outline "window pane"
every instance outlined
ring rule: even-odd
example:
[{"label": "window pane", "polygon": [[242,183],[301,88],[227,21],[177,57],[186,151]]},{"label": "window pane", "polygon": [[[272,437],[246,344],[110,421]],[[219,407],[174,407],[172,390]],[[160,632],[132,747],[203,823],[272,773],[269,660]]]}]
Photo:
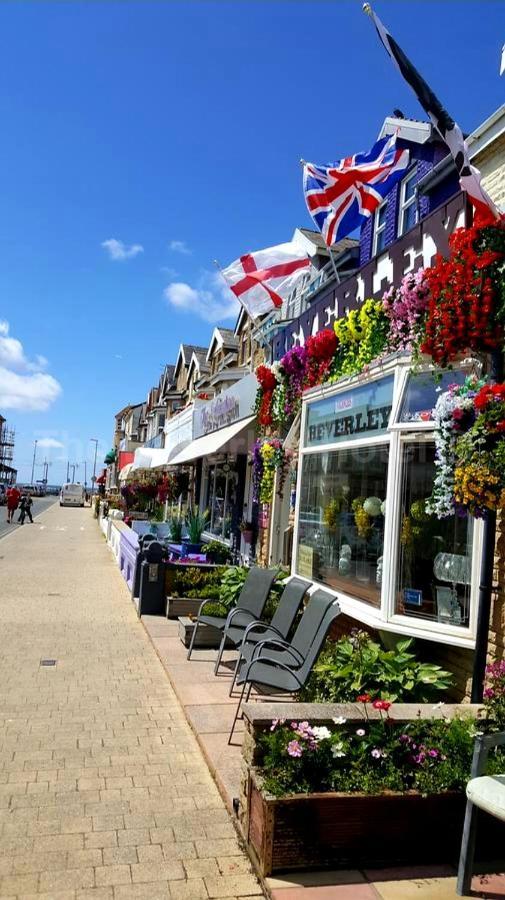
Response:
[{"label": "window pane", "polygon": [[388,427],[392,401],[394,376],[391,375],[378,380],[309,404],[307,412],[305,436],[305,447],[312,447],[325,444],[335,444],[344,440],[372,437],[385,433]]},{"label": "window pane", "polygon": [[413,201],[408,207],[404,209],[403,213],[402,230],[402,234],[414,227],[416,223],[417,214],[416,205]]},{"label": "window pane", "polygon": [[401,508],[400,548],[396,608],[397,613],[466,627],[469,620],[471,564],[473,521],[469,516],[455,516],[440,520],[425,513],[424,502],[431,494],[435,472],[434,459],[434,444],[418,443],[404,446]]},{"label": "window pane", "polygon": [[399,422],[428,421],[433,419],[432,413],[440,393],[446,391],[451,383],[463,384],[466,374],[459,370],[446,371],[437,373],[431,372],[413,373],[409,375],[400,410]]},{"label": "window pane", "polygon": [[415,171],[404,181],[404,189],[403,198],[405,204],[410,198],[414,197],[415,192],[416,180],[416,173]]},{"label": "window pane", "polygon": [[388,462],[388,446],[379,446],[304,455],[301,485],[297,556],[297,572],[374,606],[380,607],[384,521],[382,504],[385,498]]},{"label": "window pane", "polygon": [[386,216],[387,204],[383,204],[378,208],[376,215],[376,228],[379,229],[383,225],[384,225],[386,220]]},{"label": "window pane", "polygon": [[380,252],[385,248],[386,244],[386,230],[384,226],[381,231],[376,233],[375,246],[375,252],[376,254]]},{"label": "window pane", "polygon": [[224,471],[222,466],[217,465],[209,468],[207,487],[206,507],[209,511],[209,522],[206,530],[214,536],[222,538],[229,538],[231,530],[231,511],[235,502],[237,478],[236,473],[227,466],[228,471]]}]

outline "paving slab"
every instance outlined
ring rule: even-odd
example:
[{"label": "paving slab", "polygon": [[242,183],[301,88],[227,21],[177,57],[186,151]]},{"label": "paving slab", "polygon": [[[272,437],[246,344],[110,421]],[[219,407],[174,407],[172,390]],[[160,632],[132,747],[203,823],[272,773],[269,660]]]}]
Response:
[{"label": "paving slab", "polygon": [[[89,509],[53,507],[44,512],[45,529],[19,529],[2,539],[2,582],[0,596],[2,651],[0,658],[0,897],[39,900],[148,900],[228,896],[263,895],[225,806],[156,651],[136,613],[126,585]],[[153,621],[167,652],[181,664],[185,659],[185,649]],[[204,698],[190,693],[194,710],[205,710]],[[55,660],[55,666],[40,665],[43,659]],[[223,698],[221,706],[232,708]]]}]

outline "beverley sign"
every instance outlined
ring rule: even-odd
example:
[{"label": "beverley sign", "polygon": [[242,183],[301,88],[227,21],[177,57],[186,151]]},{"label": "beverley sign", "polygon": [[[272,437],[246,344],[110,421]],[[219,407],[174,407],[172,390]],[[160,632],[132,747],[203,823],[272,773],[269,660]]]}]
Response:
[{"label": "beverley sign", "polygon": [[350,390],[308,404],[305,437],[305,447],[311,447],[337,443],[343,440],[359,439],[364,436],[377,436],[387,431],[392,404],[392,397],[394,376],[392,375],[364,385],[359,385]]}]

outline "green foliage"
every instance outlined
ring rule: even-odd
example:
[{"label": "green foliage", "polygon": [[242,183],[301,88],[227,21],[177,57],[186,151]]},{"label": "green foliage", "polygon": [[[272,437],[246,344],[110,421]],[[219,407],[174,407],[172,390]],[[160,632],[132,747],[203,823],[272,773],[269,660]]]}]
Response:
[{"label": "green foliage", "polygon": [[[259,771],[267,791],[279,797],[293,794],[331,791],[376,794],[386,791],[416,790],[425,795],[455,790],[463,791],[470,775],[476,725],[472,718],[417,720],[406,724],[396,723],[386,713],[380,720],[365,719],[363,723],[348,725],[345,719],[334,720],[337,727],[312,727],[306,722],[285,724],[274,719],[270,730],[262,735],[259,742]],[[503,772],[505,753],[498,751],[489,758],[488,773]]]},{"label": "green foliage", "polygon": [[302,695],[303,701],[338,702],[355,701],[358,694],[367,693],[373,697],[380,696],[394,701],[411,702],[430,702],[442,691],[446,691],[452,684],[452,675],[437,665],[418,661],[410,651],[413,639],[399,641],[394,650],[386,650],[364,632],[356,631],[335,642],[328,643]]},{"label": "green foliage", "polygon": [[194,566],[174,566],[167,568],[166,576],[166,592],[168,596],[208,599],[219,599],[221,582],[225,568],[210,569]]},{"label": "green foliage", "polygon": [[202,552],[206,554],[208,561],[217,564],[224,564],[230,562],[232,556],[228,547],[220,541],[212,540],[202,546]]},{"label": "green foliage", "polygon": [[201,513],[198,506],[197,506],[190,510],[189,510],[186,516],[186,523],[188,530],[188,539],[190,543],[196,544],[200,543],[202,533],[205,529],[209,516],[208,509]]},{"label": "green foliage", "polygon": [[248,569],[244,567],[234,566],[226,568],[221,578],[220,601],[226,608],[229,611],[236,603],[248,574]]},{"label": "green foliage", "polygon": [[183,523],[181,517],[175,516],[170,519],[169,526],[169,534],[170,540],[174,543],[181,543],[182,539]]}]

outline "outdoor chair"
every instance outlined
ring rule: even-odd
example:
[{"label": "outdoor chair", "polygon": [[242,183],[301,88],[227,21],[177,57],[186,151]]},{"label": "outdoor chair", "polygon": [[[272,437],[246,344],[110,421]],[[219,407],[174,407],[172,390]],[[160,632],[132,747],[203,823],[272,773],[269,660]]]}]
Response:
[{"label": "outdoor chair", "polygon": [[476,738],[471,771],[471,778],[466,787],[467,800],[460,856],[456,891],[459,896],[469,895],[471,891],[471,885],[476,839],[477,816],[478,808],[505,823],[505,774],[486,776],[485,771],[488,755],[491,748],[505,745],[505,732],[487,735],[478,735]]},{"label": "outdoor chair", "polygon": [[242,646],[252,648],[260,642],[270,638],[283,640],[287,639],[310,583],[294,576],[285,586],[277,607],[270,623],[259,621],[254,622],[245,627],[231,625],[224,630],[220,651],[222,653],[226,639],[230,640],[239,650],[229,695],[232,696],[233,690],[242,659]]},{"label": "outdoor chair", "polygon": [[242,690],[237,706],[228,741],[230,744],[243,702],[247,702],[253,686],[258,693],[271,695],[296,693],[304,687],[318,658],[331,625],[341,612],[337,599],[318,589],[311,597],[291,643],[276,639],[261,640],[253,649],[250,661],[244,659],[237,677],[237,684],[242,684]]},{"label": "outdoor chair", "polygon": [[[204,600],[200,606],[195,623],[187,656],[188,661],[191,657],[199,625],[209,625],[221,631],[231,624],[245,627],[252,622],[261,618],[271,588],[276,575],[276,570],[256,567],[251,567],[241,591],[236,605],[226,617],[212,616],[203,615],[204,606],[216,601]],[[218,655],[218,662],[215,668],[216,673],[221,656]]]}]

